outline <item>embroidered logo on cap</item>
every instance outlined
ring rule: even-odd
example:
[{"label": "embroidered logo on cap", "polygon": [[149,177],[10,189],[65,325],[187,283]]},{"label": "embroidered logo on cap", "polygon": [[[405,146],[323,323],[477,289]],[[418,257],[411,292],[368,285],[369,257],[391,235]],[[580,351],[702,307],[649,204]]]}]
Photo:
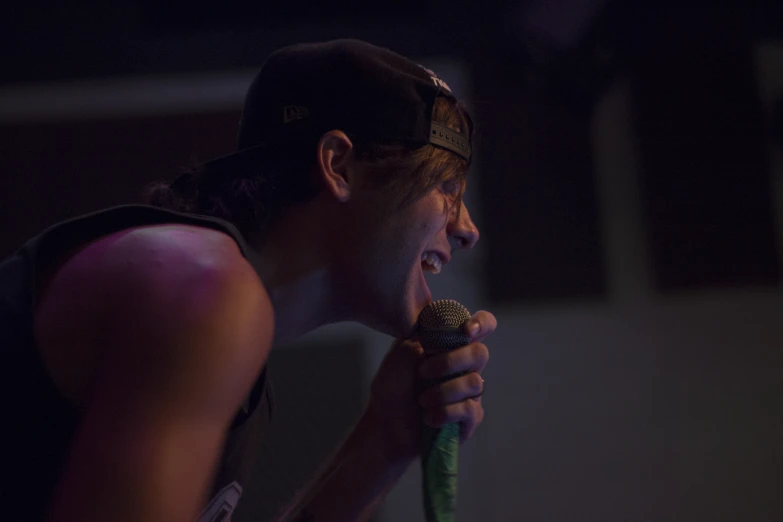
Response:
[{"label": "embroidered logo on cap", "polygon": [[309,110],[305,107],[299,106],[284,106],[284,123],[288,123],[295,120],[302,119],[306,118],[309,114]]},{"label": "embroidered logo on cap", "polygon": [[452,92],[450,88],[445,81],[439,78],[436,73],[420,64],[418,65],[423,69],[429,74],[431,79],[435,85],[439,87],[444,89],[450,93]]}]

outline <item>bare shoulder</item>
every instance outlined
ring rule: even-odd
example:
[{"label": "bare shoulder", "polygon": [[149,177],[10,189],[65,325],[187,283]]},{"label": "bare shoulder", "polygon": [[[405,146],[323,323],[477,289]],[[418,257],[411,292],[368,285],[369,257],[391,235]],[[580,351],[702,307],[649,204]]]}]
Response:
[{"label": "bare shoulder", "polygon": [[242,255],[236,242],[226,234],[215,230],[188,225],[173,224],[133,228],[103,238],[88,246],[74,261],[100,262],[100,273],[111,277],[113,282],[126,281],[133,277],[154,278],[174,278],[175,282],[205,274],[244,277],[251,280],[255,278],[252,268]]},{"label": "bare shoulder", "polygon": [[139,520],[194,520],[218,462],[230,423],[265,363],[271,345],[273,322],[271,303],[261,283],[229,235],[176,225],[134,229],[108,236],[86,246],[66,261],[54,276],[41,302],[37,319],[47,350],[42,350],[51,368],[53,359],[62,358],[56,376],[68,385],[83,413],[52,507],[53,518],[103,520],[115,513],[132,514]]},{"label": "bare shoulder", "polygon": [[[218,231],[186,225],[161,225],[131,229],[107,236],[87,245],[67,260],[51,281],[36,314],[36,330],[44,357],[59,384],[80,403],[89,394],[101,369],[98,361],[132,356],[130,360],[153,364],[161,371],[223,389],[229,402],[234,401],[230,381],[240,387],[251,384],[254,374],[266,360],[271,344],[274,323],[271,302],[260,280],[231,237]],[[181,375],[186,368],[191,374]]]}]

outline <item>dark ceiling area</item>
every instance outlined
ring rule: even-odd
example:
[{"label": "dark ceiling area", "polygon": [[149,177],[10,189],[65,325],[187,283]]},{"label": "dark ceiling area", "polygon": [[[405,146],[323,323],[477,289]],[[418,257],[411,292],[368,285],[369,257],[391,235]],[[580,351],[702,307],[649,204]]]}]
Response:
[{"label": "dark ceiling area", "polygon": [[289,43],[344,37],[362,38],[411,56],[455,55],[474,65],[493,60],[504,64],[506,74],[543,83],[551,93],[564,96],[566,102],[587,106],[619,70],[633,63],[662,30],[662,20],[681,19],[693,25],[694,36],[700,33],[701,18],[719,12],[736,20],[738,32],[754,40],[779,36],[783,30],[783,8],[664,7],[650,0],[629,3],[615,0],[566,0],[556,3],[540,0],[474,2],[437,0],[374,2],[346,0],[337,3],[296,0],[281,2],[255,2],[225,0],[217,4],[184,1],[116,0],[104,2],[28,2],[15,4],[0,21],[0,85],[72,79],[203,71],[257,67],[269,52]]},{"label": "dark ceiling area", "polygon": [[139,0],[112,0],[107,2],[19,3],[0,22],[2,82],[40,81],[73,77],[90,77],[255,66],[273,49],[293,42],[322,40],[339,37],[356,37],[394,48],[402,53],[439,54],[464,51],[471,46],[469,26],[476,10],[484,11],[482,23],[494,24],[503,11],[488,4],[481,8],[436,0],[381,2],[371,3],[352,0],[337,3],[295,0],[283,2],[250,2],[231,0],[215,3]]},{"label": "dark ceiling area", "polygon": [[718,11],[736,20],[738,32],[754,40],[779,36],[783,30],[783,8],[664,7],[651,0],[624,2],[616,0],[566,0],[554,3],[543,0],[492,1],[480,2],[434,0],[382,2],[347,0],[337,3],[296,0],[281,2],[255,2],[225,0],[217,4],[182,1],[116,0],[104,2],[61,3],[52,1],[16,3],[0,22],[0,85],[72,79],[203,71],[258,67],[269,52],[289,43],[344,37],[362,38],[411,56],[455,55],[474,65],[493,60],[504,65],[506,73],[523,79],[542,78],[547,90],[567,97],[566,102],[587,106],[618,71],[637,60],[641,52],[662,32],[662,20],[681,19],[698,35],[702,18]]}]

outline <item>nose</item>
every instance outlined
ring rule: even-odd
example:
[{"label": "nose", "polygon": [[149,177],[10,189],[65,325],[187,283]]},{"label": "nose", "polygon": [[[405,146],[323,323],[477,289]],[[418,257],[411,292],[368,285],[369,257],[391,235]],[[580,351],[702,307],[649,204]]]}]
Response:
[{"label": "nose", "polygon": [[459,210],[453,208],[447,227],[447,231],[452,248],[459,248],[466,249],[473,248],[479,239],[479,232],[476,226],[471,219],[467,208],[463,202],[460,202],[460,206]]}]

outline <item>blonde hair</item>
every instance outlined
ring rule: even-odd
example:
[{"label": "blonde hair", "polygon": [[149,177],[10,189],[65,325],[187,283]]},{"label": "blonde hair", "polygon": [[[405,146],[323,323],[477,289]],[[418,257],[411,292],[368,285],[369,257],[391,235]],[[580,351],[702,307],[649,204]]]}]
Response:
[{"label": "blonde hair", "polygon": [[[434,187],[445,181],[458,181],[461,186],[458,203],[464,189],[464,182],[468,169],[468,162],[463,158],[450,151],[434,146],[420,146],[412,151],[403,144],[376,144],[358,152],[358,157],[368,164],[369,178],[376,187],[385,191],[391,195],[396,206],[401,207],[413,202],[427,193]],[[440,97],[436,99],[432,120],[467,135],[472,133],[466,111],[462,103]]]}]

